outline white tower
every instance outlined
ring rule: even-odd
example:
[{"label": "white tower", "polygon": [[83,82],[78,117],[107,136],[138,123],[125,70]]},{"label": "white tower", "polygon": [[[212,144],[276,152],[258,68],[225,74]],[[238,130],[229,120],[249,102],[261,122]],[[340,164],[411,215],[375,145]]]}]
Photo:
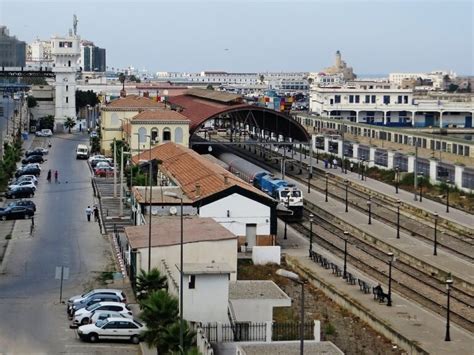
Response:
[{"label": "white tower", "polygon": [[55,88],[55,130],[60,131],[64,130],[64,122],[68,117],[76,119],[75,93],[76,91],[76,74],[78,70],[78,60],[81,54],[80,45],[80,37],[70,31],[69,35],[64,37],[54,36],[51,40],[51,53],[53,61],[53,71],[56,77]]}]

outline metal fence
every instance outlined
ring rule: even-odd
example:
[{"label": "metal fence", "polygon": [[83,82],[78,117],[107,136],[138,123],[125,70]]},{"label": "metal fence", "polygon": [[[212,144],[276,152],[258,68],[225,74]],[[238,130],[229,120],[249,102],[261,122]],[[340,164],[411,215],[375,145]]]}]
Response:
[{"label": "metal fence", "polygon": [[[300,340],[300,322],[292,322],[290,323],[273,323],[272,330],[272,341],[277,341]],[[304,340],[314,340],[314,322],[304,322]]]},{"label": "metal fence", "polygon": [[374,158],[376,166],[377,165],[387,167],[388,165],[388,154],[386,150],[381,150],[377,149],[375,152],[375,158]]},{"label": "metal fence", "polygon": [[401,173],[402,172],[407,172],[408,170],[408,157],[405,155],[399,153],[395,153],[394,160],[394,165],[395,167],[398,166]]},{"label": "metal fence", "polygon": [[233,324],[216,324],[218,323],[202,325],[202,327],[207,339],[211,342],[227,342],[250,341],[266,341],[266,323],[239,323],[237,322]]}]

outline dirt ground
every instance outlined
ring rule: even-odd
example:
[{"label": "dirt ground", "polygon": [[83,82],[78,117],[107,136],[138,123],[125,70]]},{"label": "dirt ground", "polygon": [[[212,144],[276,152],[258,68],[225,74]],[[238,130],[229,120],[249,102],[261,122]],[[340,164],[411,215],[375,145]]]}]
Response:
[{"label": "dirt ground", "polygon": [[[359,318],[354,316],[344,309],[340,307],[316,288],[308,284],[305,289],[305,320],[321,320],[322,339],[331,341],[346,354],[404,354],[407,353],[400,349],[383,336],[375,331]],[[291,308],[275,308],[273,317],[276,322],[299,321],[301,290],[300,286],[285,278],[277,276],[275,272],[280,267],[291,270],[285,263],[280,266],[275,265],[257,266],[253,265],[251,260],[239,260],[238,271],[238,279],[245,280],[273,280],[293,300]]]}]

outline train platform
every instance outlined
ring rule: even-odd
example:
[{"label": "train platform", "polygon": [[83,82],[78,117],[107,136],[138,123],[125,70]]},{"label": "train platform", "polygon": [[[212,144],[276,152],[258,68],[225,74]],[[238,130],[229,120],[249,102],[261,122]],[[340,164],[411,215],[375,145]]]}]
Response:
[{"label": "train platform", "polygon": [[[348,179],[351,183],[365,186],[371,190],[390,197],[394,199],[399,199],[405,204],[426,210],[427,212],[436,213],[441,217],[452,222],[459,224],[474,231],[474,216],[471,214],[454,208],[450,206],[449,209],[449,213],[446,212],[446,205],[434,201],[426,198],[423,198],[422,202],[416,201],[415,202],[413,193],[400,189],[397,195],[395,191],[395,187],[370,178],[364,178],[362,182],[359,173],[347,171],[347,174],[342,172],[340,167],[336,168],[332,168],[325,169],[323,161],[319,160],[319,164],[313,156],[312,163],[313,167],[316,167],[344,179]],[[299,153],[295,151],[293,158],[299,162],[300,158]],[[309,157],[305,159],[303,153],[302,161],[309,165]],[[286,157],[291,158],[291,152],[286,152]],[[283,149],[279,149],[280,154],[283,154]]]},{"label": "train platform", "polygon": [[[396,228],[389,226],[378,220],[372,218],[371,225],[368,224],[368,216],[350,207],[346,213],[344,203],[330,198],[326,203],[324,194],[313,190],[310,194],[306,194],[305,198],[312,203],[324,209],[329,213],[339,218],[355,227],[361,231],[391,246],[399,251],[447,273],[452,273],[453,277],[464,280],[474,286],[474,266],[469,262],[445,251],[442,247],[438,246],[438,256],[433,256],[433,245],[415,238],[401,230],[400,233],[400,239],[395,238],[397,234]],[[297,181],[287,178],[288,181],[291,181],[305,191],[305,186]]]},{"label": "train platform", "polygon": [[[282,251],[286,256],[287,262],[303,275],[308,274],[312,276],[307,278],[331,298],[344,307],[349,309],[374,328],[388,337],[396,344],[403,345],[408,350],[412,346],[410,353],[419,353],[419,348],[431,354],[471,354],[474,338],[473,334],[451,323],[450,333],[451,341],[445,341],[446,318],[425,309],[418,304],[396,293],[392,293],[392,307],[374,300],[373,295],[361,292],[358,285],[350,285],[341,277],[337,277],[329,270],[312,261],[308,256],[309,241],[289,226],[287,240],[283,240],[283,224],[280,220],[279,225],[278,243],[282,246]],[[333,262],[343,266],[342,260],[320,248],[317,243],[313,243],[313,248]],[[374,285],[379,283],[357,270],[348,263],[348,272]],[[387,293],[387,285],[382,285],[383,289]]]}]

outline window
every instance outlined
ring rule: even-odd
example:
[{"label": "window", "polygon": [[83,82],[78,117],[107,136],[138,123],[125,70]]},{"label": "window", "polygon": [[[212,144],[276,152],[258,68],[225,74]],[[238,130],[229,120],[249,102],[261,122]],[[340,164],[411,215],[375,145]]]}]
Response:
[{"label": "window", "polygon": [[335,103],[340,103],[341,101],[341,96],[339,95],[335,95],[334,100]]},{"label": "window", "polygon": [[156,129],[155,127],[151,129],[151,137],[152,141],[155,141],[155,143],[158,139],[158,132],[159,134],[157,127]]},{"label": "window", "polygon": [[119,312],[123,310],[121,306],[109,306],[109,310]]},{"label": "window", "polygon": [[360,101],[360,96],[359,95],[355,95],[355,103],[359,103]]},{"label": "window", "polygon": [[388,95],[384,95],[383,98],[383,103],[386,104],[390,104],[390,96]]},{"label": "window", "polygon": [[68,63],[68,67],[71,67],[71,61],[69,59]]},{"label": "window", "polygon": [[404,97],[404,103],[407,104],[408,104],[408,97],[406,94]]},{"label": "window", "polygon": [[370,95],[365,95],[365,103],[370,103]]},{"label": "window", "polygon": [[375,104],[376,102],[376,95],[372,95],[371,98],[371,103]]},{"label": "window", "polygon": [[124,329],[137,329],[138,327],[138,326],[131,322],[127,321],[120,321],[119,324],[119,328]]},{"label": "window", "polygon": [[190,275],[189,279],[189,283],[188,285],[189,289],[195,289],[195,275]]},{"label": "window", "polygon": [[169,128],[164,128],[163,131],[163,142],[170,141],[171,139],[171,132]]},{"label": "window", "polygon": [[118,322],[110,322],[102,329],[118,329],[119,327]]},{"label": "window", "polygon": [[66,85],[66,92],[68,92],[68,85]]},{"label": "window", "polygon": [[177,127],[175,130],[175,143],[183,143],[183,131],[181,127]]},{"label": "window", "polygon": [[68,102],[68,97],[65,98],[66,102],[67,104]]},{"label": "window", "polygon": [[349,95],[349,103],[354,103],[354,95]]},{"label": "window", "polygon": [[142,127],[138,129],[138,143],[146,143],[146,132],[147,134],[146,128]]},{"label": "window", "polygon": [[397,100],[398,104],[402,104],[402,97],[400,94],[398,97],[398,102]]},{"label": "window", "polygon": [[116,113],[112,113],[111,118],[111,126],[118,126],[119,124],[119,118],[117,114]]}]

